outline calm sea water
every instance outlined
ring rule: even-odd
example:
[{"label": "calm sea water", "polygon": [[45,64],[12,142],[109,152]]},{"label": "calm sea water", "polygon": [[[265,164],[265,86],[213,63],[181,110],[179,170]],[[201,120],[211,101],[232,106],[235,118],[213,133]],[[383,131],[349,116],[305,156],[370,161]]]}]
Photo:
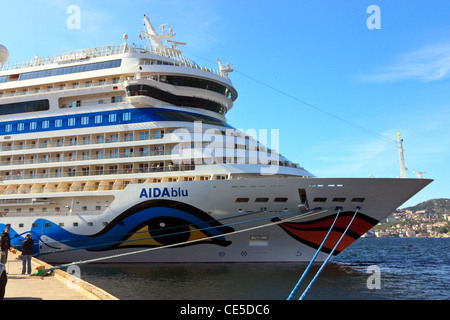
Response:
[{"label": "calm sea water", "polygon": [[[416,238],[364,238],[359,240],[338,256],[329,262],[307,295],[306,300],[450,300],[450,239]],[[81,278],[124,300],[286,300],[308,264],[295,263],[263,264],[253,264],[234,263],[230,264],[97,264],[81,266]],[[320,266],[318,263],[311,268],[309,273],[294,299],[299,297]],[[367,284],[376,285],[374,278],[379,275],[379,288],[369,289]],[[379,273],[368,273],[369,266],[378,266]]]}]

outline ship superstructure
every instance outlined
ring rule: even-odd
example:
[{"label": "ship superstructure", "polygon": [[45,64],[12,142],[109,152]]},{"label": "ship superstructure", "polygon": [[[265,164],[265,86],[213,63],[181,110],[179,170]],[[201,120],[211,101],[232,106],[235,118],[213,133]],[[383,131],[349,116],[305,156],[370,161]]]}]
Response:
[{"label": "ship superstructure", "polygon": [[47,57],[38,57],[18,62],[0,63],[0,228],[10,225],[14,245],[19,245],[27,233],[32,233],[36,244],[35,252],[48,261],[65,261],[111,255],[144,247],[157,248],[167,245],[172,247],[137,255],[131,255],[113,261],[163,262],[246,261],[301,261],[310,259],[337,213],[341,215],[327,245],[323,247],[324,257],[357,207],[361,211],[337,253],[341,251],[432,180],[422,179],[354,179],[318,178],[297,164],[291,162],[245,133],[234,129],[227,121],[226,117],[238,95],[228,75],[234,68],[219,61],[219,72],[200,66],[185,56],[179,48],[186,44],[170,40],[175,32],[164,24],[160,33],[154,29],[148,17],[144,16],[146,30],[140,33],[151,42],[141,47],[128,44],[126,34],[121,45],[91,48]]}]

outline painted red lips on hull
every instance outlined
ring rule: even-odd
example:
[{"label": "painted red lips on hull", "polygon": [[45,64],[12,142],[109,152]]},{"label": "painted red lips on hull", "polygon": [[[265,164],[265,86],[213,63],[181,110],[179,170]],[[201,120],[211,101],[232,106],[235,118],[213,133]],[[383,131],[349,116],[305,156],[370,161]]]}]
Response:
[{"label": "painted red lips on hull", "polygon": [[[331,227],[337,215],[334,214],[323,218],[306,222],[292,222],[280,223],[279,226],[295,239],[313,248],[317,249],[323,241]],[[378,223],[378,221],[370,217],[358,212],[354,220],[333,254],[336,255],[342,251]],[[321,250],[322,252],[330,253],[343,234],[355,213],[350,211],[340,212],[335,224],[326,241]],[[272,222],[279,222],[280,218],[273,218]]]}]

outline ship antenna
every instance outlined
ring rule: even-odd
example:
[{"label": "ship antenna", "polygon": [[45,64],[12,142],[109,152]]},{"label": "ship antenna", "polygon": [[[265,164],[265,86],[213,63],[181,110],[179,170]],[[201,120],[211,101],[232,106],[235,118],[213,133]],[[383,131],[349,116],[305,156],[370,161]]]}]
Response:
[{"label": "ship antenna", "polygon": [[215,59],[218,61],[219,67],[220,72],[222,76],[227,77],[229,73],[234,71],[233,68],[233,66],[228,63],[226,65],[222,64],[221,60],[219,59]]},{"label": "ship antenna", "polygon": [[416,173],[418,178],[418,179],[422,179],[423,178],[423,174],[428,173],[426,172],[419,172],[413,171],[413,173]]},{"label": "ship antenna", "polygon": [[[146,36],[150,39],[151,44],[154,50],[161,51],[161,52],[165,51],[165,47],[161,41],[161,39],[166,39],[171,38],[176,35],[175,34],[175,33],[171,27],[166,24],[161,25],[160,27],[162,31],[160,35],[154,28],[149,19],[147,15],[144,14],[144,24],[146,28],[147,31],[140,31],[140,33]],[[165,34],[165,27],[168,26],[169,32]]]},{"label": "ship antenna", "polygon": [[400,170],[401,174],[401,178],[406,178],[406,173],[407,167],[406,169],[405,164],[403,150],[403,139],[400,139],[400,133],[397,133],[398,145],[399,152]]}]

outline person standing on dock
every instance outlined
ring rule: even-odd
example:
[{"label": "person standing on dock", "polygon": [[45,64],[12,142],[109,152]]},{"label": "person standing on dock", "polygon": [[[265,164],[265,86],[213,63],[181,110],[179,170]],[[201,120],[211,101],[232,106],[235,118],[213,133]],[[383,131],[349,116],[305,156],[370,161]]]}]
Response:
[{"label": "person standing on dock", "polygon": [[[22,244],[22,273],[23,275],[27,271],[28,274],[31,274],[31,260],[33,253],[34,240],[32,239],[31,234],[27,234],[25,241]],[[28,264],[28,269],[27,267]]]},{"label": "person standing on dock", "polygon": [[2,234],[0,238],[1,258],[1,263],[5,264],[6,266],[8,256],[8,252],[11,246],[10,243],[10,237],[9,235],[10,227],[6,227]]}]

